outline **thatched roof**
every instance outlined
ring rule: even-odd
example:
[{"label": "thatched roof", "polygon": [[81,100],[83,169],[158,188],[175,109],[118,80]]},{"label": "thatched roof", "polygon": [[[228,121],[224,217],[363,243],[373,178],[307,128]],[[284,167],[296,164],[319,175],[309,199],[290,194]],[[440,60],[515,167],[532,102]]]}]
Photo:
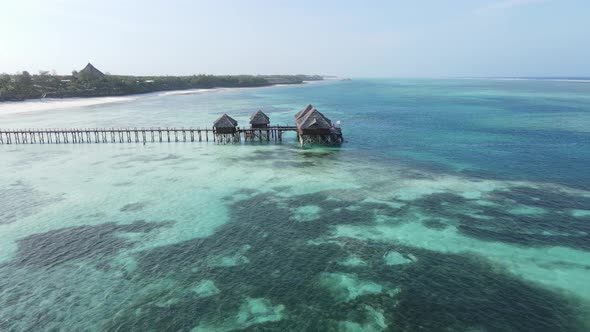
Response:
[{"label": "thatched roof", "polygon": [[299,129],[327,129],[332,128],[332,122],[315,108],[311,108],[313,109],[306,111],[301,115],[299,119],[296,120]]},{"label": "thatched roof", "polygon": [[297,113],[296,112],[295,119],[296,121],[300,120],[298,119],[304,116],[307,112],[311,111],[314,107],[310,104],[309,103],[306,107]]},{"label": "thatched roof", "polygon": [[257,110],[250,118],[250,124],[257,125],[269,124],[270,122],[270,120],[268,116],[260,110]]},{"label": "thatched roof", "polygon": [[85,77],[101,77],[105,75],[102,72],[96,68],[90,63],[88,63],[85,68],[84,68],[77,73]]},{"label": "thatched roof", "polygon": [[232,128],[237,126],[237,121],[226,114],[223,114],[222,116],[215,121],[214,120],[213,126],[216,128]]}]

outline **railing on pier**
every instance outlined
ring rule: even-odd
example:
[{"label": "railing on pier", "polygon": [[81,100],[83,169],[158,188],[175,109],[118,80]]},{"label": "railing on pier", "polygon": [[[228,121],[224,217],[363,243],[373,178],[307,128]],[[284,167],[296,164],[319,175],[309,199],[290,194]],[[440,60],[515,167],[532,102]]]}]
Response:
[{"label": "railing on pier", "polygon": [[[158,128],[99,128],[65,129],[52,128],[48,129],[0,129],[0,144],[37,144],[100,143],[121,143],[176,142],[215,142],[218,135],[213,128]],[[240,139],[243,134],[245,140],[276,141],[282,141],[283,132],[298,130],[293,126],[271,126],[267,128],[237,128],[235,135]]]}]

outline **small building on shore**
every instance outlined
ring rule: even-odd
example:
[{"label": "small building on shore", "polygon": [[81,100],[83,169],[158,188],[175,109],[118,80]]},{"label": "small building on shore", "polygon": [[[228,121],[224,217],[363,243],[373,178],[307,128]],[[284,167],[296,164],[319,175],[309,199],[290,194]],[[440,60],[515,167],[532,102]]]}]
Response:
[{"label": "small building on shore", "polygon": [[270,121],[269,117],[263,112],[261,110],[257,110],[250,118],[250,120],[251,128],[255,128],[260,129],[268,128]]},{"label": "small building on shore", "polygon": [[82,79],[90,80],[95,79],[99,79],[105,76],[105,74],[103,73],[95,67],[90,63],[88,63],[85,67],[77,73],[76,77]]}]

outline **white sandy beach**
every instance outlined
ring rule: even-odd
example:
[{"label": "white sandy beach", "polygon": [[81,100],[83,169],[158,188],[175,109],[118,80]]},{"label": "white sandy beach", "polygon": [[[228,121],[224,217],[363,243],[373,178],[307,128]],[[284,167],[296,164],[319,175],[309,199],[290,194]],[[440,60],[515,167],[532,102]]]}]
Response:
[{"label": "white sandy beach", "polygon": [[[195,89],[181,90],[177,90],[161,92],[156,92],[155,94],[159,96],[166,96],[183,95],[187,95],[200,93],[207,92],[211,92],[220,89],[213,88],[211,89]],[[148,95],[154,95],[154,93],[152,93]]]},{"label": "white sandy beach", "polygon": [[[36,99],[12,102],[0,102],[0,116],[7,115],[50,110],[73,108],[105,104],[125,102],[148,98],[185,95],[232,90],[262,88],[260,87],[238,87],[236,88],[223,88],[197,89],[162,91],[149,93],[124,96],[106,97],[74,98],[56,98]],[[267,87],[292,86],[292,84],[275,84]],[[313,81],[305,81],[304,84],[317,83]]]},{"label": "white sandy beach", "polygon": [[73,108],[105,104],[127,102],[147,98],[163,96],[168,96],[192,94],[215,91],[217,89],[192,89],[190,90],[179,90],[132,95],[127,96],[105,97],[75,98],[53,98],[39,99],[11,102],[4,102],[0,103],[0,115],[7,115],[49,110]]},{"label": "white sandy beach", "polygon": [[64,99],[52,98],[42,99],[0,103],[0,115],[24,113],[39,111],[45,111],[49,110],[71,108],[89,106],[112,103],[131,101],[141,98],[135,94],[134,96],[116,97],[77,98],[70,98]]}]

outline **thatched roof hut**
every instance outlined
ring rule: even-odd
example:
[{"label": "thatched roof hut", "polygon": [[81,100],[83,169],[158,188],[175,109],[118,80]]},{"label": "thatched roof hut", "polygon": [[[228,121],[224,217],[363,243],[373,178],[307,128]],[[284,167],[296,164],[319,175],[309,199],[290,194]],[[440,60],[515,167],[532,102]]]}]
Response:
[{"label": "thatched roof hut", "polygon": [[313,127],[318,128],[328,128],[332,127],[331,121],[321,113],[314,108],[313,108],[304,115],[297,120],[297,124],[299,128],[306,129]]},{"label": "thatched roof hut", "polygon": [[301,135],[302,134],[319,134],[330,133],[334,127],[330,119],[329,119],[316,109],[314,108],[308,109],[310,105],[298,113],[299,117],[296,116],[296,124]]},{"label": "thatched roof hut", "polygon": [[234,133],[238,130],[237,129],[238,122],[234,119],[226,114],[224,114],[216,120],[213,124],[214,129],[218,133]]},{"label": "thatched roof hut", "polygon": [[343,142],[342,133],[340,128],[335,126],[332,121],[320,112],[310,104],[295,115],[295,119],[299,141],[302,148],[307,144],[338,145]]},{"label": "thatched roof hut", "polygon": [[260,110],[257,110],[250,118],[250,123],[252,126],[252,128],[267,128],[270,123],[270,119],[269,118],[265,113]]},{"label": "thatched roof hut", "polygon": [[85,68],[84,68],[78,72],[78,77],[80,78],[87,79],[100,78],[105,76],[106,75],[96,68],[90,63],[88,63]]},{"label": "thatched roof hut", "polygon": [[311,104],[308,104],[305,108],[300,111],[296,113],[295,118],[296,122],[302,117],[314,108]]}]

